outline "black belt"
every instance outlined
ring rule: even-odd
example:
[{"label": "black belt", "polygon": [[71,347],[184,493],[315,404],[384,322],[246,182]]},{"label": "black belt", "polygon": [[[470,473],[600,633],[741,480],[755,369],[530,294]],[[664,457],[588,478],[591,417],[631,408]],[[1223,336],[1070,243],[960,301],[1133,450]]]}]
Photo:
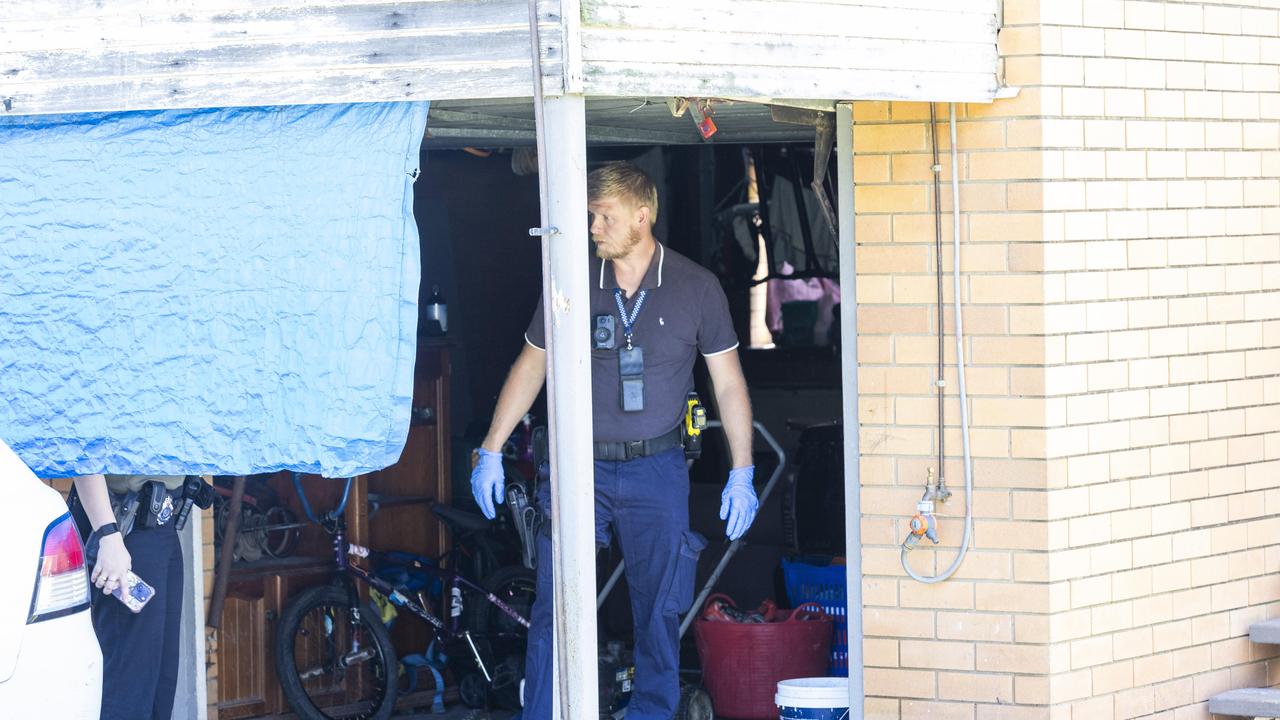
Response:
[{"label": "black belt", "polygon": [[672,430],[657,437],[646,440],[624,441],[593,441],[594,459],[604,461],[626,461],[642,457],[651,456],[682,445],[681,429],[679,424]]},{"label": "black belt", "polygon": [[[150,481],[142,486],[139,490],[122,493],[110,492],[112,509],[120,526],[122,535],[128,535],[130,531],[136,527],[150,527],[154,528],[171,526],[183,501],[184,489],[180,487],[175,489],[166,488],[156,481]],[[153,498],[153,492],[163,492],[163,495]],[[153,502],[156,507],[153,513]]]}]

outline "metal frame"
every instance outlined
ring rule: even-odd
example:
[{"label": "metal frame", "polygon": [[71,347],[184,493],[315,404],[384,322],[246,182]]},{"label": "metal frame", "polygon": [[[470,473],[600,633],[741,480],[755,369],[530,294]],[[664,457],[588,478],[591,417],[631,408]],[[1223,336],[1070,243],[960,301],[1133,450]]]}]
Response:
[{"label": "metal frame", "polygon": [[[580,379],[590,374],[588,326],[589,288],[583,221],[587,213],[585,100],[580,94],[541,98],[545,186],[543,201],[546,212],[542,232],[544,247],[544,302],[548,357],[547,385],[551,460],[551,490],[553,514],[560,518],[589,517],[594,513],[593,461],[589,434],[569,430],[591,415],[591,386]],[[855,239],[854,234],[852,105],[846,102],[836,104],[836,143],[838,154],[840,280],[843,303],[841,315],[843,422],[845,437],[845,505],[849,642],[849,699],[858,717],[864,705],[862,633],[859,448],[858,412]],[[563,719],[573,720],[598,716],[594,527],[591,523],[553,523],[555,607],[556,693],[554,704]]]},{"label": "metal frame", "polygon": [[[695,145],[731,143],[813,142],[812,119],[819,110],[830,113],[833,103],[809,103],[803,110],[792,105],[802,101],[772,101],[764,99],[757,102],[714,100],[714,108],[719,131],[708,141],[701,138],[688,112],[673,116],[672,107],[679,107],[682,98],[661,99],[637,97],[595,98],[587,97],[587,145]],[[526,99],[512,98],[506,100],[433,102],[429,112],[429,122],[423,144],[426,149],[507,146],[533,146],[536,140],[536,123],[533,103]],[[807,110],[806,121],[795,124],[777,123],[777,113],[789,111],[801,113]]]},{"label": "metal frame", "polygon": [[[745,536],[732,541],[709,576],[679,625],[679,638],[684,636],[727,566],[745,541]],[[759,504],[763,507],[767,502],[778,481],[786,469],[787,457],[785,452],[773,436],[762,423],[755,421],[753,427],[765,441],[778,458],[778,463],[759,495]],[[597,609],[601,608],[624,573],[626,565],[624,558],[618,564],[603,587],[597,595],[596,602]],[[722,421],[709,421],[706,428],[723,428]],[[687,465],[692,465],[693,460],[686,460]]]},{"label": "metal frame", "polygon": [[[543,296],[547,343],[547,384],[552,514],[558,518],[591,517],[594,513],[594,478],[591,434],[579,431],[581,423],[592,416],[591,385],[580,380],[590,375],[589,302],[589,273],[584,221],[587,216],[585,103],[583,95],[563,95],[541,99],[546,176]],[[554,640],[556,655],[553,705],[564,719],[595,718],[598,714],[598,663],[596,643],[594,527],[592,523],[554,522],[552,528],[554,583]]]},{"label": "metal frame", "polygon": [[[696,597],[679,626],[679,636],[683,637],[696,618],[723,572],[743,543],[744,536],[732,541]],[[760,422],[753,422],[754,428],[766,442],[778,458],[778,464],[760,494],[759,500],[760,506],[764,506],[786,468],[787,460],[786,453],[776,440]],[[723,427],[720,421],[708,422],[708,427]]]},{"label": "metal frame", "polygon": [[852,103],[844,102],[836,106],[837,185],[838,191],[838,240],[840,263],[842,372],[844,451],[847,593],[849,691],[850,709],[859,709],[855,717],[860,717],[865,703],[863,642],[861,543],[859,395],[858,379],[856,283],[853,162]]}]

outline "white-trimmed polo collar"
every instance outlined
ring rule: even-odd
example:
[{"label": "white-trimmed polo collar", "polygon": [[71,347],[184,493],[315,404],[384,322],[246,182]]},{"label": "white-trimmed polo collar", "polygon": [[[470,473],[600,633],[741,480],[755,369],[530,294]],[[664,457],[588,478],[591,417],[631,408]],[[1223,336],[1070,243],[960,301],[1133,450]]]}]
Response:
[{"label": "white-trimmed polo collar", "polygon": [[[641,282],[639,289],[652,289],[661,286],[662,282],[665,253],[665,249],[662,243],[657,243],[657,263],[651,258],[650,264]],[[607,260],[601,260],[598,283],[600,289],[613,288],[618,287],[611,262]],[[606,286],[606,271],[610,285]]]}]

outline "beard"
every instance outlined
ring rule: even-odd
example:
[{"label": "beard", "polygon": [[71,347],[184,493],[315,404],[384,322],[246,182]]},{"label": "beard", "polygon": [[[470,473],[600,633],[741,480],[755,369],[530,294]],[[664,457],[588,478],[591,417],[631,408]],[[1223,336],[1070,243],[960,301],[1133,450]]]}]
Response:
[{"label": "beard", "polygon": [[632,228],[623,240],[610,244],[609,241],[596,243],[596,254],[598,258],[605,260],[611,260],[624,257],[641,242],[642,237],[640,231]]}]

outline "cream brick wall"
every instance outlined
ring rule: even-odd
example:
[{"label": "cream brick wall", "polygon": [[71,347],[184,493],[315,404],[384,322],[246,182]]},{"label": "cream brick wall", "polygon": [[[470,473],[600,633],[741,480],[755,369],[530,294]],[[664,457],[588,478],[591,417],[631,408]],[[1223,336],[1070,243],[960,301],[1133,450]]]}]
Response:
[{"label": "cream brick wall", "polygon": [[[977,488],[975,549],[956,580],[929,589],[904,580],[895,552],[936,447],[932,392],[932,238],[926,105],[859,103],[855,110],[864,482],[868,717],[1207,719],[1206,698],[1226,688],[1280,683],[1280,666],[1270,648],[1248,643],[1248,624],[1280,614],[1280,191],[1280,2],[1128,2],[1117,0],[1007,0],[1000,43],[1006,81],[1024,88],[1019,98],[961,109],[960,131],[966,318]],[[922,570],[946,566],[959,539],[960,496],[943,512],[944,550],[913,552]],[[948,403],[949,484],[959,489],[957,405]]]},{"label": "cream brick wall", "polygon": [[[1060,338],[1048,345],[1044,336],[1043,221],[1039,211],[1044,160],[1039,144],[1038,95],[1033,90],[1012,101],[959,108],[962,226],[966,343],[976,489],[972,499],[964,497],[954,367],[947,368],[947,481],[957,494],[942,510],[940,550],[918,549],[909,555],[915,569],[930,575],[949,565],[961,537],[964,503],[974,502],[975,544],[956,577],[931,587],[905,579],[897,550],[937,450],[935,377],[936,333],[934,226],[928,104],[856,102],[854,127],[863,481],[867,717],[1021,718],[1017,704],[1048,703],[1053,596],[1048,553],[1053,544],[1047,519],[1045,436],[1051,418],[1066,418],[1066,400],[1045,397],[1045,358],[1060,361],[1066,350]],[[951,220],[944,218],[945,300],[951,302]],[[939,108],[943,178],[950,177],[945,105]],[[954,364],[954,340],[947,338],[947,363]],[[944,185],[942,208],[950,211],[950,189]],[[954,328],[950,307],[940,321]]]},{"label": "cream brick wall", "polygon": [[1040,88],[1045,197],[1056,198],[1044,208],[1045,285],[1058,294],[1046,298],[1046,342],[1064,342],[1066,357],[1046,362],[1046,377],[1074,378],[1076,383],[1046,381],[1046,398],[1066,400],[1066,419],[1046,431],[1048,494],[1077,494],[1082,500],[1049,520],[1067,526],[1061,547],[1052,548],[1048,562],[1054,583],[1068,593],[1049,650],[1064,661],[1050,672],[1055,716],[1102,718],[1207,718],[1206,698],[1224,689],[1280,682],[1273,650],[1247,641],[1249,623],[1280,614],[1280,409],[1280,77],[1280,2],[1141,2],[1046,0],[1005,3],[1024,26],[1002,38],[1002,51],[1023,83]]}]

